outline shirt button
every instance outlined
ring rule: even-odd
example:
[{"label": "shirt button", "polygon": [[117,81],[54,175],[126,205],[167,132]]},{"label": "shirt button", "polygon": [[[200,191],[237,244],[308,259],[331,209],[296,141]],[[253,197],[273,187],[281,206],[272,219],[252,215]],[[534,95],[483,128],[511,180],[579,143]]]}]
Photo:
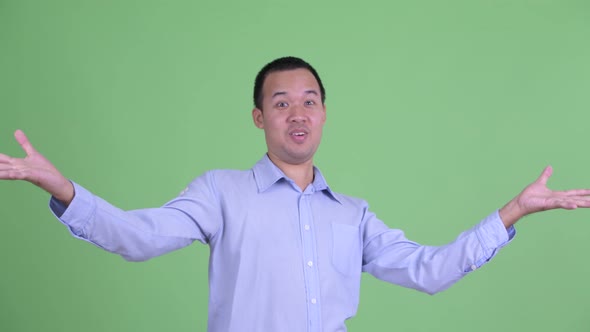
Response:
[{"label": "shirt button", "polygon": [[311,301],[312,304],[316,304],[317,302],[316,298],[312,298]]},{"label": "shirt button", "polygon": [[313,266],[313,262],[312,261],[308,261],[307,264],[310,268],[311,267]]},{"label": "shirt button", "polygon": [[308,225],[304,225],[304,229],[307,231],[309,231],[310,230],[310,226]]},{"label": "shirt button", "polygon": [[474,271],[478,268],[477,267],[476,265],[472,265],[471,268],[472,271]]}]

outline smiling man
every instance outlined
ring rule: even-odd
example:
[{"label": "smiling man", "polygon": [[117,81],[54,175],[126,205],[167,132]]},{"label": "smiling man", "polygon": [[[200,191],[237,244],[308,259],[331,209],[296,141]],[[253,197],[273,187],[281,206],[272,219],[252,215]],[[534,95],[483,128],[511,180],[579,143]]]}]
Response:
[{"label": "smiling man", "polygon": [[326,121],[325,90],[317,72],[301,58],[287,57],[270,62],[259,72],[255,82],[253,120],[256,127],[264,130],[268,153],[250,170],[212,170],[198,177],[180,195],[161,207],[127,211],[120,210],[65,177],[47,160],[35,150],[21,130],[14,135],[28,156],[21,159],[0,154],[0,178],[32,182],[52,195],[50,206],[57,218],[69,228],[73,235],[132,261],[142,261],[186,246],[197,240],[210,246],[209,285],[210,286],[208,331],[326,331],[346,331],[345,321],[356,314],[362,272],[367,272],[382,280],[432,294],[443,290],[489,261],[515,234],[513,226],[523,216],[548,209],[590,207],[589,190],[551,191],[545,185],[552,171],[548,166],[541,176],[502,208],[492,213],[472,228],[462,233],[452,243],[442,246],[424,246],[406,239],[402,231],[389,228],[370,211],[365,201],[333,192],[312,159],[321,141],[323,127]]}]

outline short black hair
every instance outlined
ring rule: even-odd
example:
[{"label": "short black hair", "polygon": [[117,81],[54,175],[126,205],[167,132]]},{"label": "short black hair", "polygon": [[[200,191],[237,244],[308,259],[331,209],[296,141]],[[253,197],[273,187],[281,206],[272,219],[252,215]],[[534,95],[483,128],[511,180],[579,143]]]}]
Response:
[{"label": "short black hair", "polygon": [[257,74],[254,85],[254,93],[253,98],[255,107],[262,110],[262,98],[263,100],[262,91],[263,85],[266,78],[269,74],[274,72],[301,69],[307,69],[312,73],[318,83],[320,89],[322,104],[324,103],[326,95],[325,89],[319,76],[315,69],[310,64],[303,60],[303,59],[291,56],[278,58],[265,65]]}]

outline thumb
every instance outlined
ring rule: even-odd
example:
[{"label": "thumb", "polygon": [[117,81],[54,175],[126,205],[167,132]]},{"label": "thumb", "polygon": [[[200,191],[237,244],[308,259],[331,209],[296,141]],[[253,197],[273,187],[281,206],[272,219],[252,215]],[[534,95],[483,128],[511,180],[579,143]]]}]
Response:
[{"label": "thumb", "polygon": [[19,129],[15,131],[14,135],[17,141],[28,156],[29,155],[34,154],[36,151],[33,147],[32,145],[25,134],[22,130]]},{"label": "thumb", "polygon": [[543,171],[539,177],[535,182],[537,182],[545,186],[548,180],[551,176],[553,171],[552,166],[548,165]]}]

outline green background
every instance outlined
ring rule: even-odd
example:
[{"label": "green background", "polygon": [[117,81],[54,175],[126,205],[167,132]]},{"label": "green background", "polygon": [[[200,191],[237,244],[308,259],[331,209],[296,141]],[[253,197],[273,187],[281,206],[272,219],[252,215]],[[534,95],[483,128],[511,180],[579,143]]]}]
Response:
[{"label": "green background", "polygon": [[[158,206],[177,195],[194,177],[212,168],[250,168],[265,152],[263,133],[253,126],[250,115],[253,80],[260,67],[278,56],[293,55],[305,58],[317,68],[327,88],[328,119],[323,142],[315,161],[335,191],[365,198],[379,217],[392,227],[404,229],[409,238],[428,244],[443,244],[501,206],[537,177],[546,164],[555,166],[550,188],[590,187],[588,141],[590,94],[590,3],[586,1],[268,1],[0,1],[0,152],[15,156],[24,156],[11,134],[20,127],[38,148],[66,175],[112,203],[124,209]],[[0,182],[0,331],[205,331],[207,315],[207,247],[197,244],[144,263],[131,263],[72,237],[47,209],[48,195],[29,183]],[[349,331],[590,331],[588,268],[590,211],[553,211],[532,216],[518,223],[518,237],[491,262],[450,289],[433,297],[363,276],[359,314],[348,322]]]}]

